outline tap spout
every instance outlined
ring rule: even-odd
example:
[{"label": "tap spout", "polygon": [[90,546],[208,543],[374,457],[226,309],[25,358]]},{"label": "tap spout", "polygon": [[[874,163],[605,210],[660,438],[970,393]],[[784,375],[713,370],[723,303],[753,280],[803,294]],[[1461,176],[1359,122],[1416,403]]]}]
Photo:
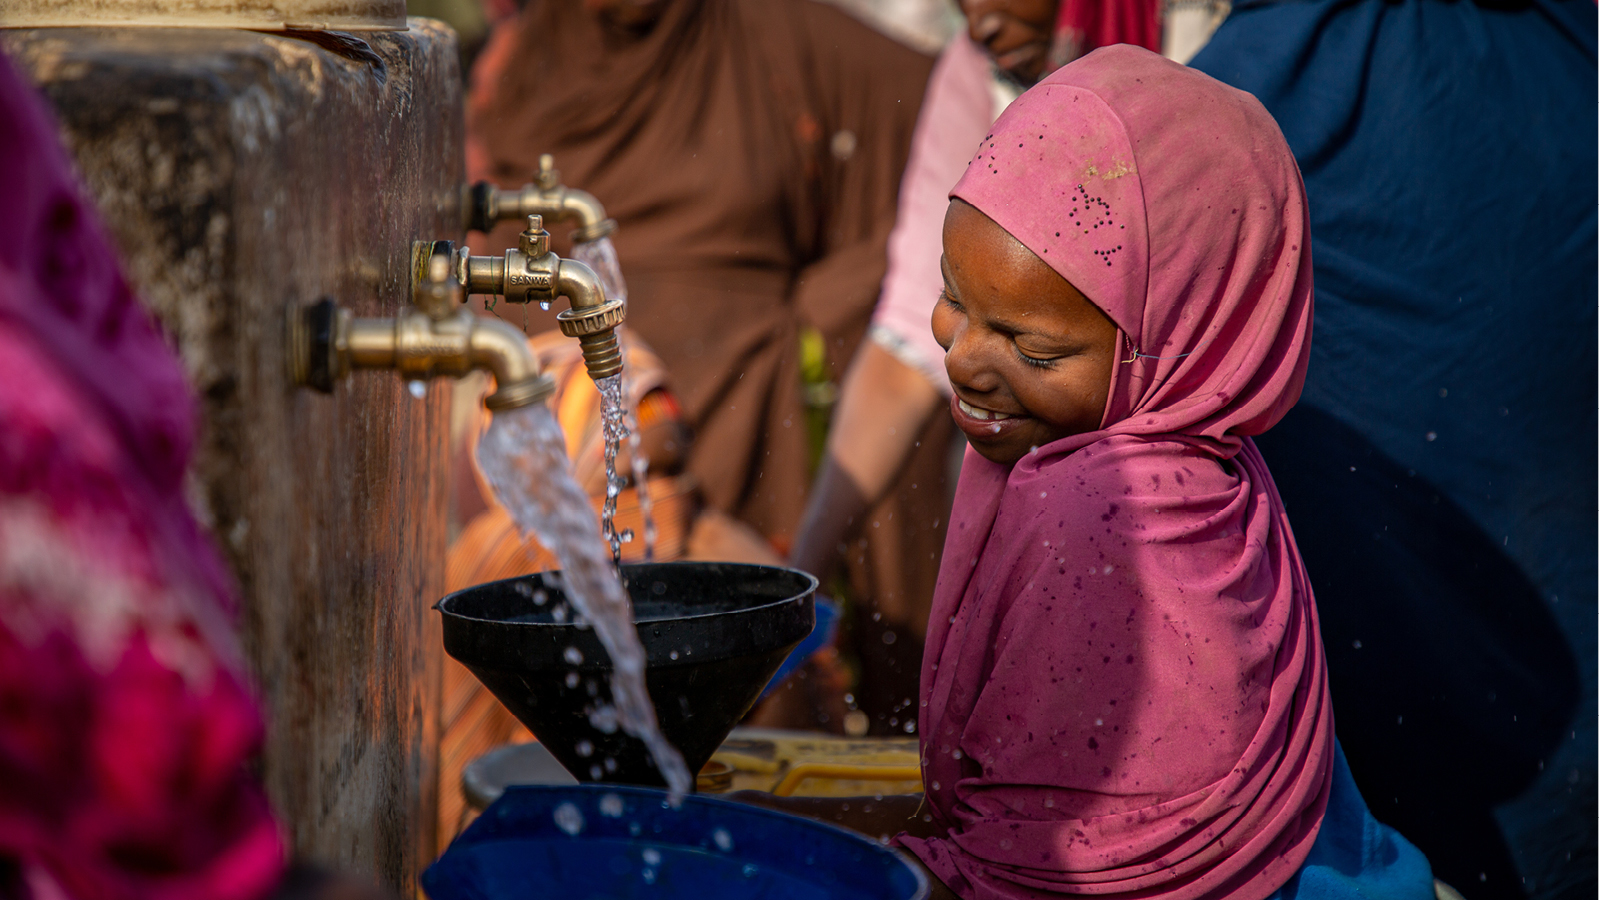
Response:
[{"label": "tap spout", "polygon": [[499,295],[514,303],[538,302],[545,305],[561,296],[567,297],[571,307],[556,316],[561,332],[580,341],[589,375],[596,381],[618,374],[622,368],[622,356],[615,330],[625,319],[625,303],[619,299],[609,299],[599,278],[589,266],[576,260],[562,258],[549,250],[549,233],[543,229],[542,216],[528,215],[526,230],[519,235],[519,246],[508,250],[502,258],[473,256],[464,251],[457,255],[457,276],[468,293]]},{"label": "tap spout", "polygon": [[559,172],[554,169],[552,155],[546,153],[540,157],[540,168],[534,182],[517,189],[501,189],[483,180],[468,188],[466,201],[463,205],[465,230],[490,231],[497,222],[524,218],[529,215],[541,215],[545,221],[574,221],[577,226],[573,234],[574,243],[590,242],[613,233],[617,224],[593,195],[561,184]]},{"label": "tap spout", "polygon": [[581,347],[587,371],[595,382],[622,372],[623,359],[615,329],[624,319],[622,301],[608,301],[596,273],[585,264],[571,259],[561,259],[557,269],[556,292],[569,298],[571,308],[557,314],[558,325],[564,334],[577,339]]}]

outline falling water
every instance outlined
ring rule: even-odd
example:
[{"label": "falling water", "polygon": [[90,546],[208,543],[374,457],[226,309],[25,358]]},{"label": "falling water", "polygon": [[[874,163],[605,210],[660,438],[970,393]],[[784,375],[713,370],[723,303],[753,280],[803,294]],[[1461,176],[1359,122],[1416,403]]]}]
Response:
[{"label": "falling water", "polygon": [[[616,502],[610,486],[617,483],[614,461],[618,442],[625,436],[629,442],[631,467],[643,521],[644,559],[652,559],[656,535],[650,497],[647,489],[648,461],[642,453],[641,438],[636,408],[622,402],[632,394],[619,384],[614,400],[602,386],[602,417],[606,442],[607,512],[603,514],[602,526],[613,551],[614,560],[620,560],[620,538],[615,534],[612,522]],[[627,301],[627,289],[614,246],[608,235],[596,240],[573,245],[572,258],[583,263],[596,273],[608,299]]]},{"label": "falling water", "polygon": [[602,430],[604,440],[605,494],[600,522],[602,534],[610,548],[614,565],[620,563],[622,538],[616,533],[614,519],[622,483],[616,472],[616,458],[621,440],[628,436],[623,399],[622,377],[621,373],[596,381],[601,398]]},{"label": "falling water", "polygon": [[598,277],[608,300],[627,300],[627,288],[621,273],[616,251],[608,235],[593,241],[574,244],[572,248],[572,258],[587,265]]},{"label": "falling water", "polygon": [[477,450],[480,469],[523,533],[530,533],[555,552],[562,565],[565,595],[592,626],[613,663],[612,693],[615,710],[597,710],[590,721],[604,721],[612,715],[625,731],[645,742],[675,799],[689,791],[692,781],[680,754],[662,737],[644,683],[645,655],[632,622],[632,610],[615,568],[594,538],[599,528],[586,495],[572,478],[563,435],[550,410],[542,403],[497,413]]},{"label": "falling water", "polygon": [[[643,451],[637,404],[628,404],[625,424],[629,441],[631,469],[642,520],[643,542],[643,558],[645,562],[652,561],[657,534],[653,518],[652,502],[648,488],[648,462]],[[624,385],[624,398],[634,396]],[[624,371],[624,381],[628,375]]]}]

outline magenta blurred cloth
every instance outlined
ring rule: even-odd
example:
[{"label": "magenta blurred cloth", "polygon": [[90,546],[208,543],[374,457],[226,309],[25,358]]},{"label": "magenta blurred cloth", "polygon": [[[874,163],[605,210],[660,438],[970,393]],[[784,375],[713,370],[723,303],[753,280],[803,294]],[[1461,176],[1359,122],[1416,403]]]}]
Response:
[{"label": "magenta blurred cloth", "polygon": [[1266,898],[1291,878],[1312,848],[1327,802],[1335,752],[1331,706],[1312,593],[1280,499],[1250,436],[1267,429],[1296,401],[1303,381],[1311,331],[1312,287],[1306,204],[1298,169],[1274,122],[1254,98],[1144,50],[1122,46],[1097,51],[1047,77],[1003,113],[953,193],[989,216],[1095,302],[1118,325],[1121,347],[1101,430],[1054,441],[1009,467],[967,454],[936,592],[922,676],[920,732],[928,803],[944,837],[900,840],[956,892],[970,899],[1084,894],[1105,897]]},{"label": "magenta blurred cloth", "polygon": [[1159,53],[1162,45],[1161,0],[1062,0],[1058,9],[1050,55],[1050,65],[1055,68],[1066,64],[1096,49],[1125,43]]},{"label": "magenta blurred cloth", "polygon": [[227,572],[183,502],[183,475],[194,441],[195,407],[177,360],[120,275],[115,251],[81,195],[45,107],[9,62],[0,56],[0,539],[0,864],[36,898],[254,898],[273,888],[284,865],[284,843],[259,786],[245,769],[262,742],[262,716],[246,682],[230,627],[231,605]]}]

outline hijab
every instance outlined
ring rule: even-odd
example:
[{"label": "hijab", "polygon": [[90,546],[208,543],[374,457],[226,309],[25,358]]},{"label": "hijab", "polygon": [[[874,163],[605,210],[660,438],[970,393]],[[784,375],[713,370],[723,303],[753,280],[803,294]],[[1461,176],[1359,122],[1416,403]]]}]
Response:
[{"label": "hijab", "polygon": [[1100,430],[1060,439],[1007,466],[967,454],[936,593],[922,677],[921,726],[925,789],[942,837],[900,840],[962,896],[1009,898],[1060,894],[1261,900],[1282,885],[1305,861],[1326,805],[1334,751],[1331,710],[1312,594],[1282,504],[1250,436],[1268,428],[1297,400],[1311,337],[1312,288],[1306,205],[1297,167],[1272,119],[1253,98],[1144,50],[1119,45],[1097,51],[1049,75],[1003,114],[952,193],[995,221],[1086,295],[1116,323],[1121,348]]}]

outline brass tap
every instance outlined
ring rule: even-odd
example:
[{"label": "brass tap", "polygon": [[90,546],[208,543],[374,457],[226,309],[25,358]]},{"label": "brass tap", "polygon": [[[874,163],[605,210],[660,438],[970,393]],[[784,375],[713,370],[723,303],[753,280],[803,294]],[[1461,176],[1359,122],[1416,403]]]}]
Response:
[{"label": "brass tap", "polygon": [[625,303],[620,300],[608,300],[597,276],[587,265],[572,259],[564,259],[549,250],[549,233],[544,230],[542,215],[527,215],[527,227],[519,236],[518,247],[507,250],[504,257],[475,257],[464,246],[457,256],[457,278],[469,294],[495,294],[515,303],[538,302],[545,305],[563,295],[569,299],[571,308],[558,314],[558,324],[563,333],[579,340],[590,377],[597,381],[622,371],[622,356],[615,330],[625,319]]},{"label": "brass tap", "polygon": [[465,230],[488,232],[500,221],[514,220],[537,214],[552,223],[563,220],[575,220],[578,225],[572,236],[575,243],[586,243],[611,234],[618,225],[614,219],[608,218],[603,207],[595,197],[586,192],[565,187],[560,182],[560,173],[555,170],[551,154],[542,154],[539,161],[539,169],[534,182],[514,190],[500,189],[483,180],[466,189],[467,195],[463,204]]},{"label": "brass tap", "polygon": [[327,392],[354,368],[394,369],[407,379],[423,379],[438,375],[457,377],[482,369],[494,375],[498,389],[484,401],[489,409],[498,411],[540,403],[554,393],[555,384],[542,373],[523,333],[508,323],[476,316],[463,306],[462,287],[453,276],[452,247],[448,242],[421,243],[417,249],[418,267],[426,272],[413,286],[414,308],[393,318],[357,318],[327,298],[305,309],[290,309],[288,363],[292,382]]}]

